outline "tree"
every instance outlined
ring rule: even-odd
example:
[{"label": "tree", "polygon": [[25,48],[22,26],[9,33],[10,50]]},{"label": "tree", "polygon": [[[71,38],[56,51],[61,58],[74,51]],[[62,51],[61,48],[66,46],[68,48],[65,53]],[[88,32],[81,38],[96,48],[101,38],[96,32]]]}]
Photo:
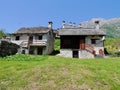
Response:
[{"label": "tree", "polygon": [[4,30],[1,29],[0,32],[0,38],[1,40],[4,35],[5,37],[5,33]]}]

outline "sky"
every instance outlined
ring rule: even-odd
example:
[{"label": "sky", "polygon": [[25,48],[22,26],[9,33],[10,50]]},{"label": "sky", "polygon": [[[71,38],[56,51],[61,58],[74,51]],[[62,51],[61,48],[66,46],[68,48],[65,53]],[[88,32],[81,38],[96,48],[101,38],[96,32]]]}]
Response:
[{"label": "sky", "polygon": [[92,19],[93,18],[106,18],[104,19],[116,18],[120,17],[120,0],[0,0],[0,29],[4,30],[4,32],[8,33],[12,33],[23,27],[34,27],[47,26],[49,21],[52,21],[53,23],[53,27],[54,29],[61,28],[63,20],[67,22],[67,23],[72,22],[76,22],[74,23],[78,24],[83,21],[87,21]]}]

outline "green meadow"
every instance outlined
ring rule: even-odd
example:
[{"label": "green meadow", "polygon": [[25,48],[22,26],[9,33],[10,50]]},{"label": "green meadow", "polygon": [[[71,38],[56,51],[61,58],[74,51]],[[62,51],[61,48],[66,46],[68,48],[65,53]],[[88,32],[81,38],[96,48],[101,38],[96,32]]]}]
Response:
[{"label": "green meadow", "polygon": [[[46,56],[30,55],[16,54],[16,55],[4,57],[5,58],[0,58],[0,90],[120,90],[120,57],[103,58],[87,59],[67,58],[57,56],[53,55]],[[107,50],[110,54],[114,54],[119,48],[119,44],[120,40],[119,39],[113,40],[115,39],[106,39],[105,44],[105,46]],[[60,40],[55,40],[55,53],[59,51],[60,49],[59,44]]]},{"label": "green meadow", "polygon": [[120,59],[119,57],[115,58],[93,59],[81,59],[71,58],[67,58],[56,56],[37,56],[27,55],[17,54],[17,55],[5,57],[6,58],[0,58],[0,90],[120,90]]},{"label": "green meadow", "polygon": [[106,38],[105,41],[104,46],[105,44],[105,47],[107,50],[109,54],[116,54],[116,52],[120,51],[120,39],[116,38],[117,39],[113,38]]}]

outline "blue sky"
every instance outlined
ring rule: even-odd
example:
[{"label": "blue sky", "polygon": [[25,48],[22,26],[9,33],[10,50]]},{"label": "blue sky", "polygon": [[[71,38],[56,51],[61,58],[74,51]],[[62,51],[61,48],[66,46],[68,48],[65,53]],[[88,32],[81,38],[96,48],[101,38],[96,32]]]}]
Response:
[{"label": "blue sky", "polygon": [[120,0],[0,0],[0,29],[6,30],[4,31],[7,32],[12,33],[14,32],[20,28],[23,27],[33,27],[42,26],[46,26],[48,25],[48,21],[52,21],[53,23],[53,28],[60,28],[63,20],[64,20],[69,23],[70,22],[74,22],[78,24],[83,21],[85,21],[89,20],[93,18],[104,18],[106,19],[119,17],[120,15]]}]

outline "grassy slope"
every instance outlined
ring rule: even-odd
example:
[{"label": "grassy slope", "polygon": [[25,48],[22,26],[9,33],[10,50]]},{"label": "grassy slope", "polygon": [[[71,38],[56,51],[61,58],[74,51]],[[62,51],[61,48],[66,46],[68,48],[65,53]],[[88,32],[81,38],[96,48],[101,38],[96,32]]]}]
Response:
[{"label": "grassy slope", "polygon": [[108,38],[106,38],[105,43],[105,47],[109,53],[114,54],[116,51],[117,53],[119,49],[120,51],[120,39]]},{"label": "grassy slope", "polygon": [[16,55],[9,57],[0,59],[0,90],[7,90],[5,89],[14,90],[60,90],[106,90],[120,90],[120,58],[99,59],[92,59],[86,60],[66,58],[55,56],[38,56],[20,55]]}]

